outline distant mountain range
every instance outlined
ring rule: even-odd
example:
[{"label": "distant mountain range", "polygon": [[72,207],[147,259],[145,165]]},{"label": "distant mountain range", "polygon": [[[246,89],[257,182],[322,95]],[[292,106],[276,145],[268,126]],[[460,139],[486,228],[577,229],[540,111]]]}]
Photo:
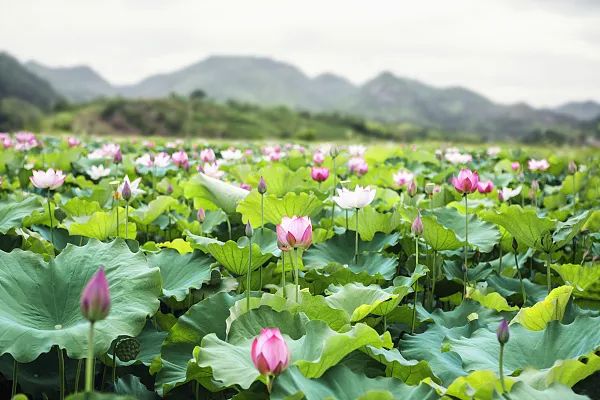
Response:
[{"label": "distant mountain range", "polygon": [[361,85],[355,85],[345,78],[332,74],[324,74],[311,78],[293,65],[262,57],[214,56],[174,72],[150,76],[134,85],[122,86],[112,85],[88,66],[64,67],[50,67],[31,61],[24,64],[28,71],[47,81],[56,92],[73,102],[89,101],[99,97],[158,98],[174,93],[186,95],[199,88],[210,97],[220,101],[234,100],[266,106],[282,105],[297,109],[320,112],[339,112],[388,123],[408,123],[432,129],[516,136],[535,130],[578,131],[583,123],[600,117],[600,104],[592,101],[566,104],[555,109],[537,109],[523,103],[508,105],[498,104],[475,92],[461,87],[439,88],[415,80],[399,77],[386,71]]}]

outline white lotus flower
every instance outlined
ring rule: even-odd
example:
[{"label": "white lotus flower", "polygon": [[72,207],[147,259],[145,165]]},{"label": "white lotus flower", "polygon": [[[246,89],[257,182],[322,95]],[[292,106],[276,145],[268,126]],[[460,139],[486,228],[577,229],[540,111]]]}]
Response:
[{"label": "white lotus flower", "polygon": [[161,152],[154,157],[154,166],[161,168],[165,168],[169,166],[171,162],[171,156],[165,152]]},{"label": "white lotus flower", "polygon": [[366,147],[362,145],[351,145],[347,148],[349,152],[352,157],[363,157],[366,151]]},{"label": "white lotus flower", "polygon": [[520,194],[523,187],[519,186],[515,189],[513,189],[506,187],[502,188],[498,193],[499,199],[502,201],[507,201],[512,198]]},{"label": "white lotus flower", "polygon": [[110,174],[111,170],[110,168],[106,168],[102,165],[97,166],[93,165],[87,172],[90,177],[94,180],[99,180],[100,178],[108,176]]},{"label": "white lotus flower", "polygon": [[139,186],[141,182],[141,177],[139,177],[133,181],[130,181],[129,177],[126,175],[123,181],[118,188],[117,191],[121,196],[122,198],[122,193],[125,182],[127,182],[129,185],[131,192],[131,197],[132,199],[136,197],[137,195],[145,193],[145,191],[141,189],[139,189]]},{"label": "white lotus flower", "polygon": [[242,158],[243,154],[240,150],[236,149],[231,149],[229,150],[225,150],[221,151],[221,155],[224,160],[231,161],[238,160]]},{"label": "white lotus flower", "polygon": [[357,185],[353,191],[346,189],[348,188],[337,189],[337,196],[334,196],[333,199],[337,205],[344,209],[362,208],[370,204],[374,199],[376,194],[376,190],[372,189],[368,186],[364,188],[358,185]]}]

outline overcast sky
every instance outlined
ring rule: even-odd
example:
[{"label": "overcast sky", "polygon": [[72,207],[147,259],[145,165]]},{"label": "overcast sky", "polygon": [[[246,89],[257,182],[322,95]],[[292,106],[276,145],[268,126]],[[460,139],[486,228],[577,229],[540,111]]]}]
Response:
[{"label": "overcast sky", "polygon": [[439,0],[435,1],[321,0],[218,0],[212,1],[190,0],[0,0],[0,50],[8,51],[23,61],[33,59],[52,66],[82,64],[90,65],[112,83],[133,83],[151,74],[175,70],[213,54],[261,55],[292,63],[311,76],[324,72],[338,73],[360,84],[384,70],[439,86],[463,85],[500,102],[526,101],[537,106],[552,106],[569,100],[600,99],[600,0]]}]

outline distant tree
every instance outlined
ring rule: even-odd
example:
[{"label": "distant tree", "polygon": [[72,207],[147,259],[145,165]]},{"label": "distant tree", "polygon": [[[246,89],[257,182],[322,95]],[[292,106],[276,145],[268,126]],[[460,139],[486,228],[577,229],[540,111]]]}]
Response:
[{"label": "distant tree", "polygon": [[196,89],[189,94],[190,99],[199,100],[206,98],[206,92],[201,89]]}]

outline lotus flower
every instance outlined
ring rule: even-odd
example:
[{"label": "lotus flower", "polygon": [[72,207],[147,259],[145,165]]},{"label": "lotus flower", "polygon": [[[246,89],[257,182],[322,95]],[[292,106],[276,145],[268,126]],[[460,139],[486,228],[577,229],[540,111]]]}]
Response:
[{"label": "lotus flower", "polygon": [[272,152],[268,154],[268,157],[269,161],[274,162],[279,161],[281,158],[283,154],[284,153],[278,152]]},{"label": "lotus flower", "polygon": [[111,303],[109,287],[103,267],[99,267],[101,268],[94,274],[85,287],[81,295],[80,302],[80,308],[83,316],[89,321],[93,323],[105,319],[109,314]]},{"label": "lotus flower", "polygon": [[200,159],[205,163],[212,163],[216,160],[216,156],[214,152],[211,148],[205,148],[207,149],[203,149],[200,153]]},{"label": "lotus flower", "polygon": [[313,158],[313,162],[317,165],[322,165],[325,159],[325,158],[322,152],[318,151],[314,153]]},{"label": "lotus flower", "polygon": [[313,180],[320,183],[328,179],[329,175],[329,169],[325,167],[313,167],[311,170],[311,176]]},{"label": "lotus flower", "polygon": [[501,149],[500,147],[496,146],[491,146],[493,147],[489,147],[486,152],[489,157],[495,157],[500,153]]},{"label": "lotus flower", "polygon": [[424,229],[420,213],[418,213],[411,226],[411,232],[416,236],[418,236],[422,234]]},{"label": "lotus flower", "polygon": [[263,328],[258,336],[253,341],[251,349],[251,357],[254,364],[258,371],[264,375],[278,375],[286,369],[290,361],[290,353],[287,345],[278,328]]},{"label": "lotus flower", "polygon": [[187,153],[182,150],[177,152],[173,153],[172,157],[173,163],[177,166],[181,168],[186,168],[186,170],[189,166],[189,161]]},{"label": "lotus flower", "polygon": [[455,188],[459,193],[464,194],[472,193],[477,190],[479,181],[479,177],[477,173],[468,169],[462,169],[459,173],[457,177],[452,177],[452,183]]},{"label": "lotus flower", "polygon": [[396,185],[399,186],[404,186],[414,180],[415,175],[412,173],[408,171],[404,170],[400,170],[400,171],[393,175],[393,179]]},{"label": "lotus flower", "polygon": [[147,153],[146,153],[140,157],[136,158],[135,163],[136,164],[141,166],[148,167],[148,168],[153,166],[153,161],[151,155]]},{"label": "lotus flower", "polygon": [[93,165],[87,172],[90,177],[94,180],[99,180],[100,178],[108,176],[110,174],[111,170],[110,168],[106,168],[102,165],[97,166]]},{"label": "lotus flower", "polygon": [[244,182],[240,183],[239,187],[245,190],[250,191],[252,190],[252,188],[249,184],[245,183],[242,183]]},{"label": "lotus flower", "polygon": [[344,209],[362,208],[370,204],[374,199],[376,194],[376,190],[372,189],[368,186],[364,188],[358,185],[357,185],[353,191],[346,189],[348,188],[337,189],[337,196],[334,196],[333,199],[337,205]]},{"label": "lotus flower", "polygon": [[550,166],[550,165],[546,159],[537,160],[535,159],[530,159],[528,162],[528,168],[532,171],[546,171]]},{"label": "lotus flower", "polygon": [[364,155],[366,151],[366,147],[362,145],[351,145],[347,148],[349,152],[352,157],[362,158]]},{"label": "lotus flower", "polygon": [[135,198],[137,195],[145,193],[145,191],[141,189],[139,189],[139,186],[141,182],[141,178],[138,178],[133,181],[130,181],[129,177],[125,176],[124,180],[118,188],[117,191],[121,196],[121,197],[125,198],[124,195],[125,195],[124,190],[125,185],[127,185],[128,186],[131,193],[131,198]]},{"label": "lotus flower", "polygon": [[225,173],[225,172],[220,170],[218,164],[216,163],[205,163],[202,167],[198,165],[198,171],[203,173],[208,176],[217,179],[221,179]]},{"label": "lotus flower", "polygon": [[299,217],[293,216],[292,218],[284,217],[279,225],[276,226],[277,238],[283,247],[288,248],[301,248],[306,249],[312,244],[312,224],[309,217]]},{"label": "lotus flower", "polygon": [[171,162],[171,156],[165,152],[161,152],[154,157],[154,166],[161,168],[165,168],[169,166]]},{"label": "lotus flower", "polygon": [[66,177],[61,170],[55,170],[51,168],[46,171],[38,170],[34,170],[30,180],[34,186],[40,189],[45,189],[54,190],[63,185],[64,181]]},{"label": "lotus flower", "polygon": [[80,145],[81,144],[80,140],[75,137],[71,137],[73,136],[69,137],[68,136],[67,143],[69,147],[76,147]]},{"label": "lotus flower", "polygon": [[520,163],[517,161],[515,161],[511,163],[511,167],[513,171],[518,171],[520,168]]},{"label": "lotus flower", "polygon": [[230,149],[221,151],[221,157],[225,160],[229,161],[233,161],[241,159],[243,156],[242,152],[240,150],[231,148],[233,149]]},{"label": "lotus flower", "polygon": [[462,154],[458,152],[458,149],[448,149],[447,153],[445,155],[445,159],[452,164],[466,164],[472,161],[472,157],[471,155],[466,153]]},{"label": "lotus flower", "polygon": [[522,187],[520,186],[515,189],[511,189],[507,187],[502,188],[498,193],[499,199],[501,201],[507,201],[521,193]]},{"label": "lotus flower", "polygon": [[351,172],[355,173],[360,176],[366,174],[368,171],[368,165],[366,161],[362,158],[360,157],[352,157],[348,162],[348,168],[349,168]]},{"label": "lotus flower", "polygon": [[477,186],[477,190],[482,194],[489,193],[494,189],[494,185],[492,181],[488,181],[484,182],[485,181],[479,181]]}]

